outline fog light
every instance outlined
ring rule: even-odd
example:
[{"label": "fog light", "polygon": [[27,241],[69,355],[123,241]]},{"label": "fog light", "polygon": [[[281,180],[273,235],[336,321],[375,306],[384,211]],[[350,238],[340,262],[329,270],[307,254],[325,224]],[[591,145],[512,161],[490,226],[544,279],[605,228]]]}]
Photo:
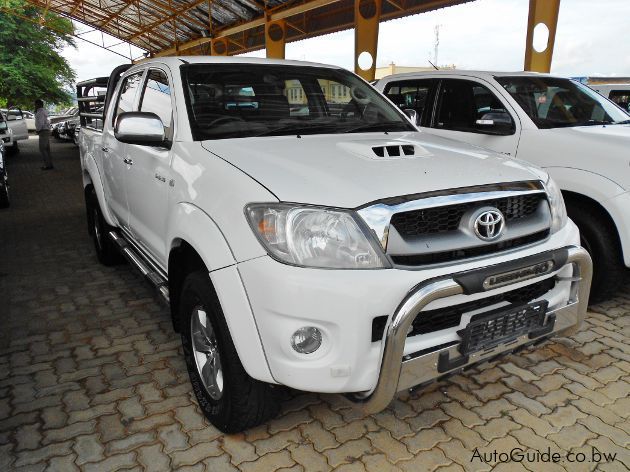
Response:
[{"label": "fog light", "polygon": [[294,332],[291,338],[291,344],[294,350],[300,353],[309,354],[317,350],[321,346],[322,340],[322,333],[317,327],[303,327]]}]

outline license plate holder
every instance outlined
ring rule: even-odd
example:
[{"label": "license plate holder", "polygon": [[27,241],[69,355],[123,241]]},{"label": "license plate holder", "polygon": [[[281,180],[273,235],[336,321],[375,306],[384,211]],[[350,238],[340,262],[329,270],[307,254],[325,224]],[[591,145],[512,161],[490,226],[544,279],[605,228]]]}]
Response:
[{"label": "license plate holder", "polygon": [[515,307],[502,308],[473,316],[467,327],[457,332],[462,339],[458,349],[463,356],[477,352],[491,349],[501,344],[505,344],[521,336],[526,335],[541,329],[544,325],[548,305],[548,301],[540,301]]}]

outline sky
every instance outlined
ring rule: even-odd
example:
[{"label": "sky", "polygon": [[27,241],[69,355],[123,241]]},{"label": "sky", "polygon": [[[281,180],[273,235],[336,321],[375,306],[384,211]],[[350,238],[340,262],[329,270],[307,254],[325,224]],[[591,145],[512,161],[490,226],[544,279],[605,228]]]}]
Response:
[{"label": "sky", "polygon": [[[522,70],[523,65],[529,0],[478,0],[474,2],[383,23],[380,27],[377,66],[386,66],[392,62],[401,66],[429,66],[428,60],[434,60],[435,26],[440,28],[438,55],[438,65],[454,65],[459,69],[499,70],[508,71]],[[552,73],[567,76],[630,76],[630,52],[628,34],[630,11],[630,0],[562,0],[560,9],[552,69]],[[353,30],[286,44],[286,58],[327,63],[353,69]],[[113,53],[77,39],[77,48],[66,48],[63,53],[77,73],[78,80],[108,75],[115,66],[129,61]],[[99,32],[84,34],[87,39],[100,43],[102,39]],[[123,44],[114,48],[129,57],[129,46]],[[104,35],[105,44],[111,45],[121,41]],[[139,57],[143,51],[132,47],[132,57]],[[264,57],[264,50],[246,55]]]}]

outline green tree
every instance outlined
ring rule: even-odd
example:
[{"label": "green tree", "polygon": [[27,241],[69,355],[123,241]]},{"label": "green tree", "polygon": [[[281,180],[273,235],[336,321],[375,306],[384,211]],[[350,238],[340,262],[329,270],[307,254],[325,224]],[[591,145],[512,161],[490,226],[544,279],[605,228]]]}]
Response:
[{"label": "green tree", "polygon": [[59,54],[66,45],[76,46],[72,36],[73,26],[71,21],[58,15],[47,13],[44,25],[40,25],[41,10],[21,0],[2,0],[0,12],[0,101],[6,105],[32,109],[35,98],[41,98],[47,103],[70,103],[71,97],[67,91],[72,89],[75,77],[75,73],[66,60]]}]

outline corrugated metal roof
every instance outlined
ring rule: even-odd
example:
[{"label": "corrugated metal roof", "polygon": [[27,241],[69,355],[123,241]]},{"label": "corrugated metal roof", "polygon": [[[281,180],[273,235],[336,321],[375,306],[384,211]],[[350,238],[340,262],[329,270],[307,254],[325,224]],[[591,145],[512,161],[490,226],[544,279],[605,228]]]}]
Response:
[{"label": "corrugated metal roof", "polygon": [[[26,0],[30,3],[73,19],[128,42],[153,54],[161,52],[195,54],[209,54],[210,38],[224,37],[228,39],[228,54],[236,54],[263,48],[265,19],[281,18],[287,21],[286,40],[293,41],[354,27],[354,0],[120,0]],[[388,20],[475,0],[383,0],[381,19]],[[368,3],[374,0],[361,0]]]}]

